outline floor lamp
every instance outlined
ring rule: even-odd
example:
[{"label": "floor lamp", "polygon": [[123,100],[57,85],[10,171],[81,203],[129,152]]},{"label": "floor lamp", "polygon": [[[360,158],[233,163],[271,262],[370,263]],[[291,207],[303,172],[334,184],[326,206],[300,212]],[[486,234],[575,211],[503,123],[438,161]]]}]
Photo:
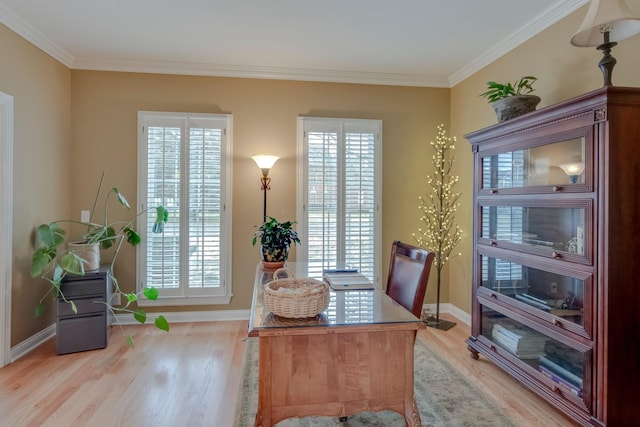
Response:
[{"label": "floor lamp", "polygon": [[278,159],[278,156],[268,155],[256,155],[251,157],[256,163],[262,172],[261,183],[261,189],[264,193],[263,222],[266,222],[267,218],[267,191],[270,190],[270,185],[271,179],[268,175],[270,170]]}]

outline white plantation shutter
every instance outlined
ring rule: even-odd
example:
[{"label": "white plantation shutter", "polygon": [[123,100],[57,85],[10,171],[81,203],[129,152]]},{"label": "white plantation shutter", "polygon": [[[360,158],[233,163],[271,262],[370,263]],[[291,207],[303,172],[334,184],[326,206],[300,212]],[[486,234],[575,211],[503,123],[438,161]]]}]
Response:
[{"label": "white plantation shutter", "polygon": [[357,269],[374,282],[378,284],[379,270],[378,254],[380,235],[380,215],[379,206],[380,194],[381,122],[374,120],[355,120],[299,118],[299,152],[303,161],[299,163],[298,202],[298,228],[303,244],[297,251],[299,259],[309,262],[309,274],[320,275],[324,269],[348,266]]},{"label": "white plantation shutter", "polygon": [[155,219],[155,210],[140,218],[146,234],[139,248],[138,284],[140,289],[152,286],[160,290],[160,300],[180,304],[222,303],[228,302],[230,295],[230,248],[230,225],[231,148],[230,133],[231,117],[224,115],[195,115],[189,114],[140,112],[141,132],[139,147],[139,199],[144,201],[144,208],[162,204],[169,212],[169,219],[162,234],[152,234],[151,229]]}]

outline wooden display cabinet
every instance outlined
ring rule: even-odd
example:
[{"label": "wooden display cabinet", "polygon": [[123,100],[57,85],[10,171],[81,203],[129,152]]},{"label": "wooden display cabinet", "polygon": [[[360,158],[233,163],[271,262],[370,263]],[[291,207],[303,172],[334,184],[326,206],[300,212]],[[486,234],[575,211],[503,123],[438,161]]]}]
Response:
[{"label": "wooden display cabinet", "polygon": [[472,331],[467,343],[473,358],[484,355],[567,415],[583,425],[636,426],[640,419],[640,287],[637,276],[638,254],[640,247],[640,88],[605,87],[581,96],[466,135],[474,155],[472,313]]}]

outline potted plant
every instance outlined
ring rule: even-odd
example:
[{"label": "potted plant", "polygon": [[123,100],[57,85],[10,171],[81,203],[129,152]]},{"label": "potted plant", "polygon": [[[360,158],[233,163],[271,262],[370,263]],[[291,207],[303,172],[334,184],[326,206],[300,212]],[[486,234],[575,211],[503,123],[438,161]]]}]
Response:
[{"label": "potted plant", "polygon": [[296,221],[279,222],[276,218],[268,217],[268,221],[264,222],[256,231],[253,238],[254,247],[260,238],[262,261],[265,266],[276,268],[275,267],[283,266],[288,257],[291,244],[301,244],[297,232],[292,228]]},{"label": "potted plant", "polygon": [[[146,313],[141,309],[130,310],[130,305],[138,299],[139,295],[135,293],[126,293],[121,290],[113,273],[113,268],[122,245],[125,241],[132,246],[138,245],[142,240],[135,228],[135,221],[141,215],[152,209],[156,210],[156,218],[152,231],[156,233],[161,233],[168,218],[168,211],[161,205],[139,213],[127,221],[108,222],[108,204],[113,195],[122,207],[130,209],[129,203],[116,187],[112,187],[104,198],[103,222],[94,221],[95,210],[100,198],[105,174],[103,173],[88,221],[60,220],[40,225],[36,230],[36,248],[32,256],[31,277],[41,277],[51,285],[47,292],[41,299],[35,310],[35,315],[40,316],[45,310],[44,298],[52,292],[54,297],[60,297],[71,306],[73,312],[77,314],[77,309],[73,301],[67,299],[61,291],[61,284],[67,274],[84,275],[86,271],[97,269],[99,265],[99,250],[116,247],[108,273],[114,286],[114,292],[124,297],[125,305],[121,307],[113,307],[109,301],[105,302],[111,312],[130,312],[139,323],[146,323]],[[81,226],[86,230],[79,240],[69,239],[67,231],[61,228],[61,224]],[[159,316],[154,320],[157,328],[168,331],[170,326],[163,316]],[[159,292],[153,288],[145,288],[142,293],[148,299],[156,300]],[[132,344],[131,337],[127,336],[128,341]]]},{"label": "potted plant", "polygon": [[487,82],[488,90],[479,96],[484,97],[490,102],[496,113],[499,123],[519,116],[535,110],[536,107],[540,101],[540,97],[531,94],[534,90],[533,85],[537,78],[533,76],[524,76],[514,83],[498,83],[494,81]]}]

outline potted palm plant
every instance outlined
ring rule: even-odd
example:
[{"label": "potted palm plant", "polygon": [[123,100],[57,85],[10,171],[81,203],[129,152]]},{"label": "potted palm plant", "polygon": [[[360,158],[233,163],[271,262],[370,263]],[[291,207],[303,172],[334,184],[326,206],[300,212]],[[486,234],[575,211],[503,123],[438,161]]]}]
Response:
[{"label": "potted palm plant", "polygon": [[281,267],[288,258],[290,248],[291,244],[300,244],[300,240],[297,233],[293,228],[295,221],[279,222],[276,218],[268,217],[268,221],[266,221],[254,232],[253,243],[254,247],[260,239],[262,261],[265,266],[273,268]]},{"label": "potted palm plant", "polygon": [[534,90],[533,85],[537,78],[533,76],[525,76],[514,83],[498,83],[494,81],[487,82],[487,86],[488,90],[479,96],[484,97],[490,102],[496,113],[499,123],[519,116],[535,110],[541,99],[536,95],[530,95]]},{"label": "potted palm plant", "polygon": [[[51,285],[39,302],[35,310],[35,315],[40,316],[45,310],[44,300],[49,295],[60,297],[71,306],[73,312],[77,314],[77,309],[73,301],[65,297],[61,290],[61,283],[68,274],[85,275],[86,271],[98,269],[100,264],[99,249],[115,248],[108,273],[114,286],[114,292],[124,297],[125,305],[121,307],[113,307],[110,301],[105,302],[111,312],[131,312],[136,320],[143,324],[146,320],[146,313],[141,309],[132,310],[128,307],[139,298],[137,293],[126,293],[121,290],[113,273],[113,268],[122,245],[125,241],[132,246],[138,245],[142,240],[135,228],[135,222],[139,216],[148,211],[140,212],[127,221],[109,222],[108,211],[109,203],[113,195],[122,207],[130,209],[129,203],[116,187],[111,187],[103,201],[102,222],[95,221],[94,216],[100,197],[105,174],[103,173],[88,221],[60,220],[40,225],[36,230],[36,248],[32,255],[31,277],[41,277]],[[168,219],[168,211],[161,205],[154,208],[156,216],[152,231],[161,234]],[[66,224],[68,229],[74,225],[81,226],[86,230],[79,239],[70,239],[68,231],[62,228],[61,224]],[[159,316],[154,320],[157,328],[168,331],[169,326],[164,316]],[[145,288],[142,293],[145,297],[153,300],[157,299],[158,293],[155,288]]]}]

